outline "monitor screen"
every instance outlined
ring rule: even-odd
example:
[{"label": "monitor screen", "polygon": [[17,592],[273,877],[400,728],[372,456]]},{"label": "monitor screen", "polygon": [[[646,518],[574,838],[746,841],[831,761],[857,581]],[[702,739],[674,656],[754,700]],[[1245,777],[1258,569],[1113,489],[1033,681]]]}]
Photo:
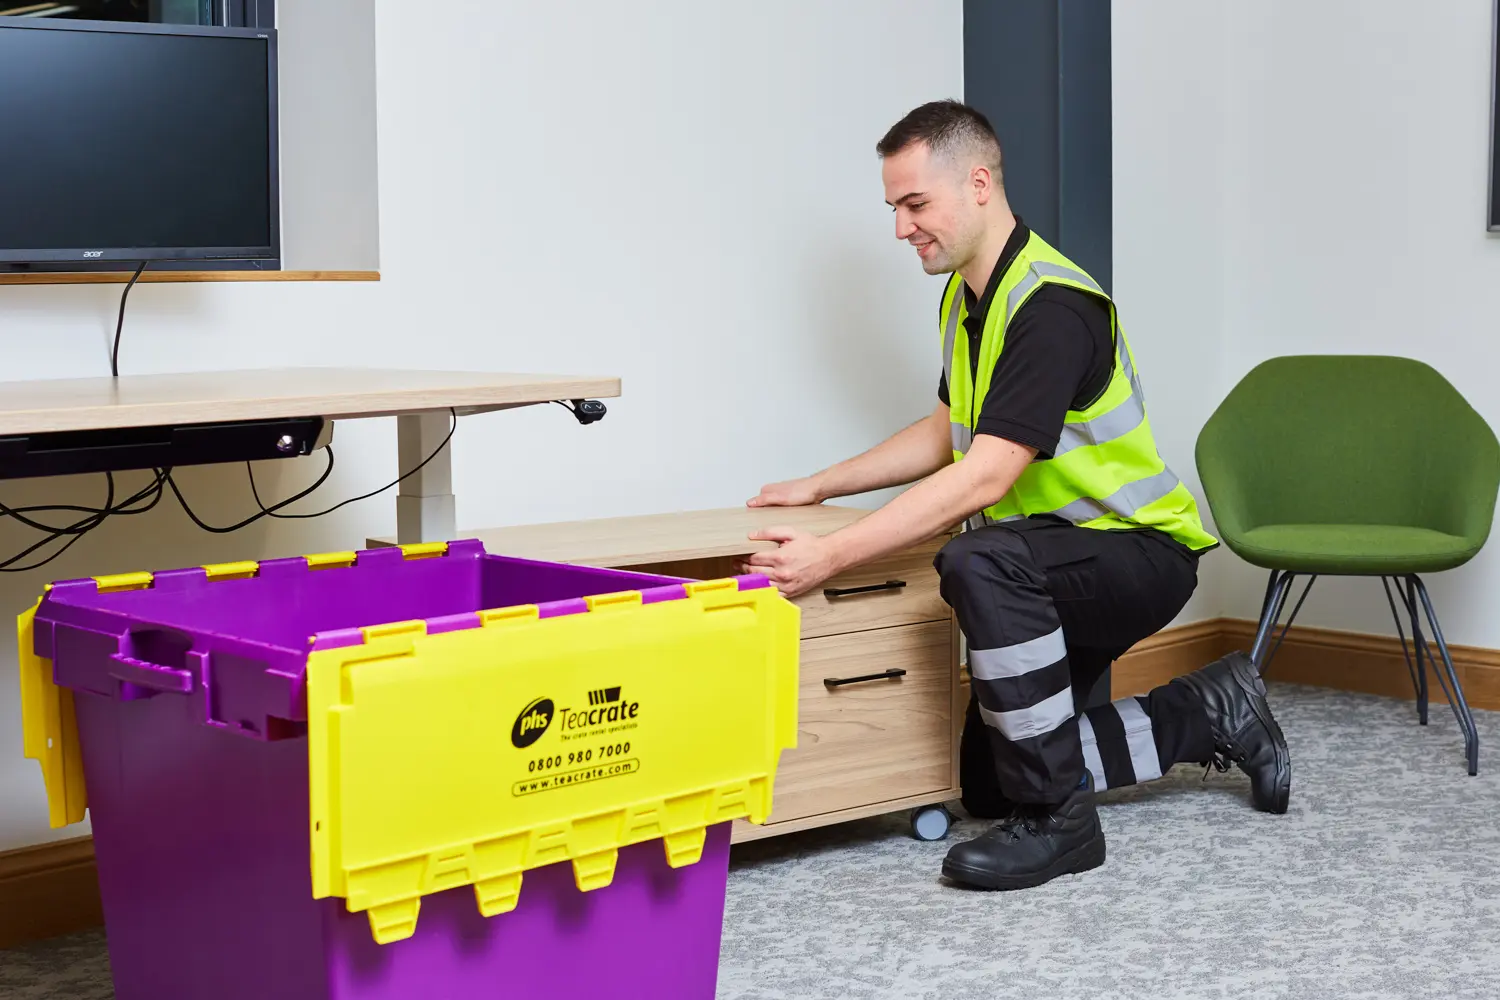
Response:
[{"label": "monitor screen", "polygon": [[266,30],[70,22],[20,24],[0,18],[0,126],[5,131],[0,161],[0,261],[264,259],[279,255],[278,197],[276,163],[274,34]]}]

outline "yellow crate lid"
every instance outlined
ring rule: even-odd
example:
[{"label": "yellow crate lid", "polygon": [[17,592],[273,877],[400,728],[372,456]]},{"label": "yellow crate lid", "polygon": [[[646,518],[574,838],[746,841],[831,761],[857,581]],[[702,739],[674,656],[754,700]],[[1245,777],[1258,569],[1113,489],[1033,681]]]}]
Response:
[{"label": "yellow crate lid", "polygon": [[739,818],[759,823],[769,814],[779,753],[796,744],[799,610],[770,586],[741,590],[734,579],[686,585],[686,597],[645,604],[637,591],[589,599],[587,612],[543,618],[535,605],[481,613],[481,626],[429,635],[422,621],[365,629],[362,644],[310,652],[307,673],[313,896],[343,897],[350,912],[368,912],[375,940],[386,944],[412,935],[423,895],[472,884],[481,913],[492,917],[516,906],[524,870],[571,860],[579,890],[595,890],[611,883],[619,848],[661,838],[669,864],[679,867],[699,860],[707,826]]}]

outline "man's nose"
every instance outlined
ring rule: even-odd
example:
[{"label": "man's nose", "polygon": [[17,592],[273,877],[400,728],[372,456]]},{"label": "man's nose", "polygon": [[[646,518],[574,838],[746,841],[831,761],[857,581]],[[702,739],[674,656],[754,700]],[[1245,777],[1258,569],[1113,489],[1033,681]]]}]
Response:
[{"label": "man's nose", "polygon": [[896,215],[896,238],[904,241],[909,239],[918,229],[903,212],[898,211]]}]

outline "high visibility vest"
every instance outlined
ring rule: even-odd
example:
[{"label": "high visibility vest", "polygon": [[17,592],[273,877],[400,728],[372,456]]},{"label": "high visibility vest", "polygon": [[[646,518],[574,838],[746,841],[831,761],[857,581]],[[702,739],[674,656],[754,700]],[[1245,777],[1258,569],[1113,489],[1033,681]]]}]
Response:
[{"label": "high visibility vest", "polygon": [[1195,499],[1160,456],[1151,431],[1143,391],[1114,303],[1092,278],[1033,232],[1000,280],[983,329],[976,375],[971,373],[969,338],[961,332],[967,312],[962,277],[954,273],[943,297],[940,331],[950,403],[952,448],[955,462],[968,452],[981,406],[1004,348],[1006,329],[1023,304],[1044,284],[1062,285],[1096,295],[1108,306],[1117,359],[1105,391],[1083,410],[1069,409],[1053,457],[1033,460],[1001,500],[970,519],[970,528],[1040,514],[1054,514],[1082,527],[1101,529],[1157,528],[1196,551],[1219,544],[1203,527]]}]

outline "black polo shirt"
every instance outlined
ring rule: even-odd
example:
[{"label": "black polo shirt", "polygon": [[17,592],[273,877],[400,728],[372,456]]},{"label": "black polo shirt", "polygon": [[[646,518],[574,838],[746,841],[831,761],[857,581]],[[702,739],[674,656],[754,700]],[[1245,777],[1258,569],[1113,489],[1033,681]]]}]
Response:
[{"label": "black polo shirt", "polygon": [[[1067,410],[1079,410],[1096,401],[1108,386],[1115,359],[1108,308],[1099,297],[1071,288],[1047,283],[1031,295],[1012,320],[986,396],[979,410],[975,433],[994,435],[1037,450],[1040,457],[1050,457],[1058,442]],[[968,336],[971,377],[975,377],[985,320],[1002,276],[1029,238],[1029,230],[1019,218],[981,297],[976,298],[966,283],[963,288],[968,313],[964,325]],[[939,399],[949,406],[947,379],[940,378]]]}]

